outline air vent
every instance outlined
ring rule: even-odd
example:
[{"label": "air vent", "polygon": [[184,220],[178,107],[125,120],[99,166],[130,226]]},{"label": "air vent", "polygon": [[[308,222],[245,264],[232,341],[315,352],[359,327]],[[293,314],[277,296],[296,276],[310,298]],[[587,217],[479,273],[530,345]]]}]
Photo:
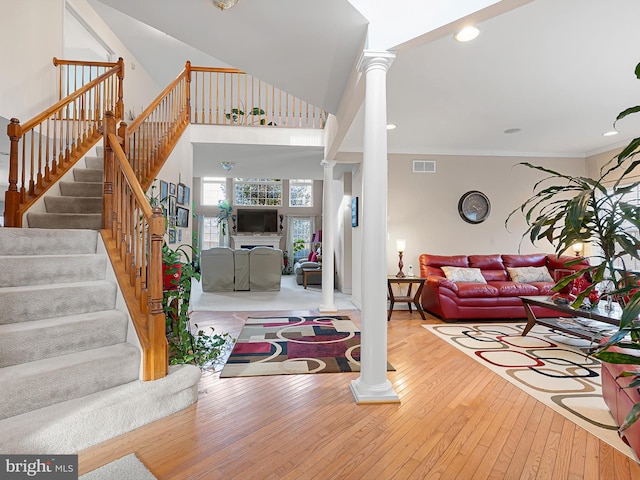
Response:
[{"label": "air vent", "polygon": [[436,173],[436,160],[413,160],[413,173]]}]

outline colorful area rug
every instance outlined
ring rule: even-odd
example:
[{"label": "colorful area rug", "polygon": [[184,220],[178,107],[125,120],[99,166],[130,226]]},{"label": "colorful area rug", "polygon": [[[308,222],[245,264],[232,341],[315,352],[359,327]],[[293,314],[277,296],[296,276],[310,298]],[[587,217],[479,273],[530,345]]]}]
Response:
[{"label": "colorful area rug", "polygon": [[360,371],[360,332],[356,325],[346,316],[314,316],[303,317],[248,318],[229,358],[221,373],[221,378],[229,377],[298,374],[321,373],[355,372]]},{"label": "colorful area rug", "polygon": [[467,324],[422,325],[428,330],[526,392],[538,400],[638,462],[632,449],[619,438],[614,420],[602,397],[601,390],[601,365],[599,361],[584,354],[579,348],[589,348],[590,342],[538,324],[524,337],[520,336],[526,324],[491,324],[479,323]]}]

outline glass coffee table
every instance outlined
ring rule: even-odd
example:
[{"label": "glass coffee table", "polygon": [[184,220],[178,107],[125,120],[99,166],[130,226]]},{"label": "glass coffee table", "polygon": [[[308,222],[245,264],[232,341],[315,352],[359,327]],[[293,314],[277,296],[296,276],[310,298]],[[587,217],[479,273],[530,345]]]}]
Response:
[{"label": "glass coffee table", "polygon": [[[597,307],[593,309],[576,309],[567,304],[554,302],[550,296],[521,296],[528,322],[521,336],[526,336],[535,324],[541,324],[587,340],[597,340],[609,336],[618,330],[622,313],[622,309],[619,304],[613,302],[609,310],[606,301],[600,301]],[[541,307],[567,316],[545,318],[537,318],[531,306]]]}]

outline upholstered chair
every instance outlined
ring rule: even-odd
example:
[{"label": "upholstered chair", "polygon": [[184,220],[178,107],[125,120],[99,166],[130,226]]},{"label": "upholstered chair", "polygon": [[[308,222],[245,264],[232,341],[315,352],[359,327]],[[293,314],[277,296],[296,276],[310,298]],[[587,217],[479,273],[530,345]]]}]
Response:
[{"label": "upholstered chair", "polygon": [[283,255],[282,250],[265,247],[256,247],[249,252],[250,288],[251,291],[279,291],[283,264]]},{"label": "upholstered chair", "polygon": [[201,276],[202,288],[204,292],[234,291],[234,251],[228,247],[215,247],[201,252]]}]

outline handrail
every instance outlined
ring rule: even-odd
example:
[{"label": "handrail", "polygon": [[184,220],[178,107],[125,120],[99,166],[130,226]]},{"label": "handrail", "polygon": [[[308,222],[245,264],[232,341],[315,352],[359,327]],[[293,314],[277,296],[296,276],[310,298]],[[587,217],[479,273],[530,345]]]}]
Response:
[{"label": "handrail", "polygon": [[164,217],[160,208],[152,208],[122,148],[121,139],[115,135],[115,117],[108,111],[106,120],[104,137],[105,153],[105,180],[104,217],[102,234],[135,329],[142,347],[143,380],[154,380],[166,376],[168,369],[168,346],[165,330],[165,317],[162,304],[162,248],[165,231]]},{"label": "handrail", "polygon": [[192,77],[193,101],[191,122],[197,124],[260,126],[297,128],[324,128],[327,116],[326,112],[276,87],[237,69],[191,66]]},{"label": "handrail", "polygon": [[122,118],[123,107],[122,98],[122,82],[124,74],[124,63],[121,58],[116,66],[104,73],[22,125],[17,118],[12,118],[6,130],[10,138],[9,183],[5,198],[5,226],[22,227],[22,214],[77,162],[100,139],[104,113],[108,110],[114,111],[118,118]]},{"label": "handrail", "polygon": [[124,151],[142,187],[146,191],[173,149],[189,123],[190,113],[190,93],[189,89],[190,75],[190,63],[188,62],[183,70],[128,127],[124,122],[118,132],[124,141]]}]

